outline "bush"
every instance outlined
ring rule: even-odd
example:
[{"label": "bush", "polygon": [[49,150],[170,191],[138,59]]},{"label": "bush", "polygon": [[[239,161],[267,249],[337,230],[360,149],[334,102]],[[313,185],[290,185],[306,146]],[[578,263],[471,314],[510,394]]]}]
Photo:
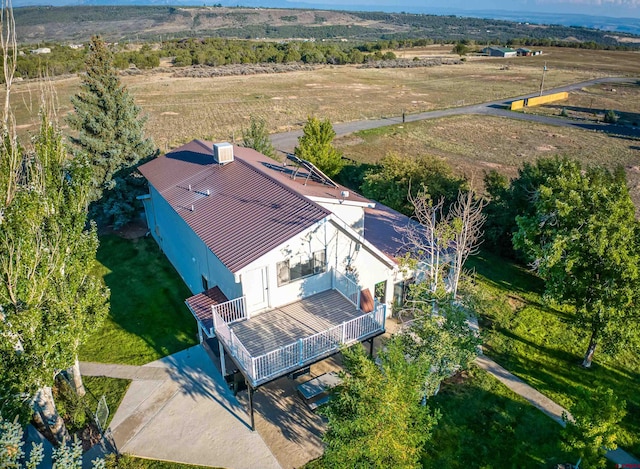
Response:
[{"label": "bush", "polygon": [[604,118],[604,122],[614,124],[618,122],[619,116],[616,114],[614,110],[608,110],[605,114]]}]

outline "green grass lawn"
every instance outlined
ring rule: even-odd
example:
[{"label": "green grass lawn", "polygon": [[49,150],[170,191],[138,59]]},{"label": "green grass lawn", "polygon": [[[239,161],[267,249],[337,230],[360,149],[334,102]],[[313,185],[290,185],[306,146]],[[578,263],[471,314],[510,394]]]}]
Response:
[{"label": "green grass lawn", "polygon": [[197,344],[197,330],[195,321],[183,301],[191,294],[173,267],[151,237],[128,240],[112,235],[101,237],[98,253],[98,271],[111,291],[111,304],[110,313],[103,326],[80,350],[80,359],[86,361],[142,365],[191,346]]},{"label": "green grass lawn", "polygon": [[[104,377],[95,377],[85,376],[83,380],[85,387],[90,394],[98,400],[104,395],[109,409],[109,416],[107,420],[105,428],[107,428],[126,393],[131,382],[130,380]],[[87,398],[87,401],[93,410],[96,404],[95,400],[91,398],[90,402]]]},{"label": "green grass lawn", "polygon": [[613,389],[627,404],[627,415],[621,424],[631,437],[631,443],[625,447],[636,455],[640,455],[640,364],[640,355],[630,347],[622,350],[616,357],[608,357],[597,349],[592,369],[583,369],[580,365],[588,340],[588,334],[575,326],[572,314],[569,309],[546,304],[542,299],[543,284],[541,280],[524,269],[497,256],[484,252],[469,261],[467,267],[475,269],[479,283],[504,300],[508,306],[493,309],[479,319],[484,333],[485,352],[503,366],[564,407],[569,408],[576,397],[575,391],[578,386],[589,388],[603,386]]},{"label": "green grass lawn", "polygon": [[559,444],[561,427],[555,422],[482,370],[472,367],[461,379],[455,377],[442,385],[440,392],[430,400],[430,405],[441,410],[442,416],[425,449],[423,464],[424,469],[449,468],[549,468],[558,463],[571,462],[571,456],[561,451]]},{"label": "green grass lawn", "polygon": [[202,466],[170,462],[140,458],[128,455],[123,455],[117,462],[117,466],[113,459],[107,459],[107,469],[202,469],[206,466]]}]

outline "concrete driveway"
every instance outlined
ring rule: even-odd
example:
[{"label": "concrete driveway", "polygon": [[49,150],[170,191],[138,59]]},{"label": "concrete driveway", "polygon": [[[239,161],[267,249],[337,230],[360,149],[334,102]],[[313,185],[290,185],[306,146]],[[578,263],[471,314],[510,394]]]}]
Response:
[{"label": "concrete driveway", "polygon": [[141,457],[233,469],[281,469],[280,465],[258,433],[250,430],[247,413],[227,387],[218,371],[202,346],[198,345],[165,358],[140,367],[132,367],[83,363],[82,368],[87,374],[117,377],[131,377],[133,381],[111,423],[114,440],[119,451]]}]

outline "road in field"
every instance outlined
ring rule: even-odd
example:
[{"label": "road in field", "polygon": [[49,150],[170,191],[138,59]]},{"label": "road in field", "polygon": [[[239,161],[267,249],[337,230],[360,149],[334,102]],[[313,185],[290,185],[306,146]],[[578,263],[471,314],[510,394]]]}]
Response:
[{"label": "road in field", "polygon": [[[547,116],[535,115],[509,111],[507,108],[512,101],[538,96],[537,92],[523,96],[479,104],[413,114],[405,116],[405,121],[410,122],[458,115],[479,114],[496,116],[522,120],[551,125],[597,131],[630,137],[640,137],[640,129],[620,126],[604,123],[584,122]],[[357,121],[337,124],[333,126],[337,137],[345,136],[354,132],[403,123],[402,115],[382,119]],[[611,77],[596,79],[546,90],[546,94],[561,92],[568,92],[599,84],[606,83],[618,84],[623,83],[635,83],[640,79],[632,78]],[[275,148],[283,152],[292,152],[302,134],[302,130],[271,134],[271,140]]]}]

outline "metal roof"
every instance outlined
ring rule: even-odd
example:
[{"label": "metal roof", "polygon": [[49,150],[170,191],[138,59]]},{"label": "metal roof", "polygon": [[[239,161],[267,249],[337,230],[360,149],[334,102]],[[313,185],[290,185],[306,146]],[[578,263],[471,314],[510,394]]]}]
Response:
[{"label": "metal roof", "polygon": [[[212,143],[195,140],[163,156],[159,157],[141,166],[140,171],[150,183],[185,221],[229,270],[235,273],[255,260],[326,217],[330,212],[240,157],[225,165],[214,163]],[[234,146],[234,155],[241,156],[249,150]]]},{"label": "metal roof", "polygon": [[227,298],[217,285],[216,286],[189,298],[185,301],[187,305],[196,319],[202,326],[205,330],[209,331],[213,326],[213,316],[211,306],[227,302]]},{"label": "metal roof", "polygon": [[408,228],[415,230],[417,234],[422,231],[421,225],[416,220],[412,219],[401,213],[381,204],[377,203],[375,208],[365,208],[364,237],[369,242],[381,251],[391,259],[396,262],[411,248],[407,244],[404,233]]},{"label": "metal roof", "polygon": [[[344,203],[372,204],[373,202],[357,193],[339,184],[329,185],[318,181],[311,177],[309,170],[304,167],[299,167],[289,161],[286,165],[264,155],[252,149],[241,147],[234,147],[235,155],[260,171],[270,176],[300,194],[309,197],[320,199],[332,199],[337,202]],[[350,194],[346,197],[342,197],[345,191]]]}]

